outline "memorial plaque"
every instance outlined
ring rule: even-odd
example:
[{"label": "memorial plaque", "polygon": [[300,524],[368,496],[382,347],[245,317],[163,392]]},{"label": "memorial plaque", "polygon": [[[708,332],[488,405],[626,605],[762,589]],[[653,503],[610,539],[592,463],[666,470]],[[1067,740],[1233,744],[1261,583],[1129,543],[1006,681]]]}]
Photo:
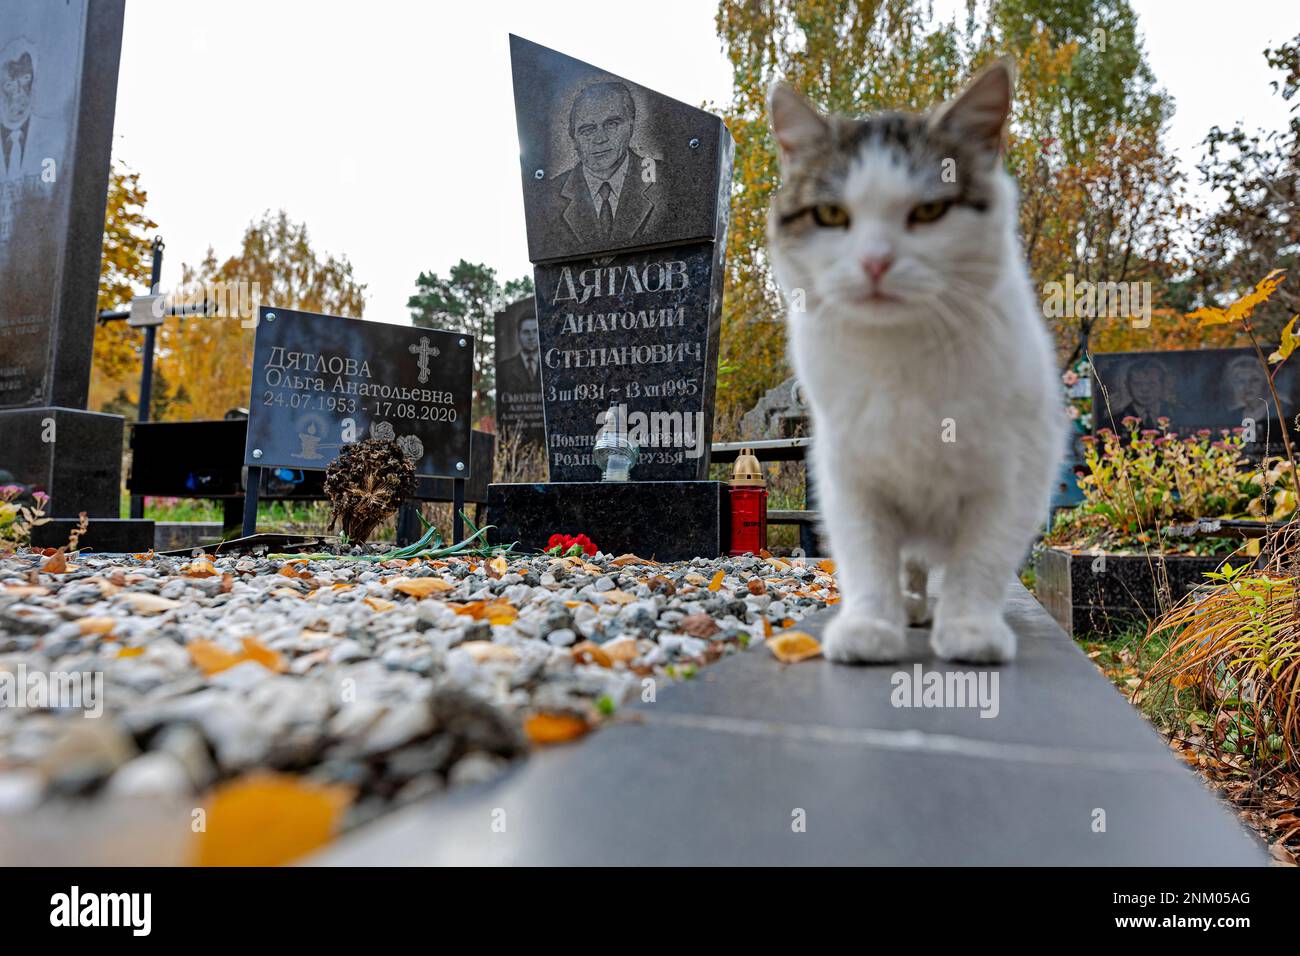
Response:
[{"label": "memorial plaque", "polygon": [[457,333],[351,319],[262,306],[256,333],[245,465],[312,470],[325,469],[345,444],[373,437],[395,439],[415,464],[419,476],[468,477],[470,468],[470,413],[474,339]]},{"label": "memorial plaque", "polygon": [[534,263],[548,472],[554,482],[599,481],[603,471],[591,454],[613,408],[640,452],[629,477],[638,481],[704,480],[711,440],[733,145],[729,132],[718,117],[547,48],[511,36],[511,54],[530,256]]},{"label": "memorial plaque", "polygon": [[720,181],[730,182],[732,140],[720,118],[551,49],[511,35],[511,59],[530,259],[534,263],[657,245],[719,239],[725,231],[729,192],[718,188]]},{"label": "memorial plaque", "polygon": [[602,472],[590,455],[609,408],[622,408],[630,434],[641,446],[633,474],[637,480],[705,479],[712,426],[721,301],[722,247],[704,244],[543,266],[536,268],[549,477],[553,481],[599,481]]},{"label": "memorial plaque", "polygon": [[541,356],[535,298],[531,296],[513,303],[494,318],[496,404],[496,420],[499,431],[517,434],[525,441],[542,447],[544,441],[544,425],[541,376]]},{"label": "memorial plaque", "polygon": [[0,0],[0,408],[43,406],[85,407],[89,380],[124,6],[122,0]]},{"label": "memorial plaque", "polygon": [[[1253,348],[1098,353],[1093,356],[1093,427],[1123,431],[1122,420],[1129,415],[1141,420],[1140,429],[1154,429],[1158,418],[1169,418],[1169,430],[1185,435],[1207,427],[1215,431],[1253,426],[1256,444],[1281,443],[1281,426],[1273,406],[1266,375]],[[1288,362],[1273,379],[1286,419],[1293,422],[1300,407],[1300,372]]]}]

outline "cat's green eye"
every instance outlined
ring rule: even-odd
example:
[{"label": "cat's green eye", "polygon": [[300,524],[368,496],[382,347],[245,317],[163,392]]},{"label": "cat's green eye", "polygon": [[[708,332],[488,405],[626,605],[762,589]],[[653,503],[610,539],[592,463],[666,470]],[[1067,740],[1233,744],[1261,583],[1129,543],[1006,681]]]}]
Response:
[{"label": "cat's green eye", "polygon": [[951,207],[952,203],[946,200],[939,200],[919,204],[912,209],[909,215],[909,223],[931,223],[942,217]]},{"label": "cat's green eye", "polygon": [[836,204],[819,204],[812,207],[813,218],[819,226],[836,228],[848,227],[849,219],[847,211]]}]

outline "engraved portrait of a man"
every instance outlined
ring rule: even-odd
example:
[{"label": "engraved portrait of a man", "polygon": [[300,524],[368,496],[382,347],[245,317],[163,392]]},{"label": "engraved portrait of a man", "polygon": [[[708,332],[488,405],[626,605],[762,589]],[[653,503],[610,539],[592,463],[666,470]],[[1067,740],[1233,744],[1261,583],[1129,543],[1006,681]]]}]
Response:
[{"label": "engraved portrait of a man", "polygon": [[534,313],[528,311],[519,321],[516,334],[517,350],[501,360],[497,382],[498,392],[517,396],[526,393],[535,393],[541,391],[541,360],[537,319]]},{"label": "engraved portrait of a man", "polygon": [[573,99],[568,116],[568,134],[577,155],[577,163],[548,180],[544,201],[546,220],[578,242],[619,245],[651,231],[662,206],[661,183],[664,171],[662,162],[642,154],[632,147],[637,121],[636,103],[628,86],[620,82],[596,82],[581,89]]},{"label": "engraved portrait of a man", "polygon": [[24,38],[12,39],[0,49],[0,179],[9,180],[40,173],[43,161],[49,154],[40,141],[44,131],[39,117],[34,116],[32,110],[36,85],[36,54],[34,46]]}]

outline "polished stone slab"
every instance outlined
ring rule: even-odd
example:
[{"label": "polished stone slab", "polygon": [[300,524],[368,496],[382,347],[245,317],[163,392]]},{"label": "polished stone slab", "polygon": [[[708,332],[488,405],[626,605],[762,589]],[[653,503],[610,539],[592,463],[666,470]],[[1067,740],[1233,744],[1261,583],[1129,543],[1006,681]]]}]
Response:
[{"label": "polished stone slab", "polygon": [[652,560],[671,561],[726,554],[730,546],[730,504],[726,484],[712,481],[598,482],[558,483],[499,483],[488,486],[487,523],[493,526],[488,539],[495,543],[517,542],[521,551],[543,550],[552,534],[585,534],[607,554],[633,553]]},{"label": "polished stone slab", "polygon": [[[79,536],[77,549],[81,551],[115,553],[143,553],[155,548],[156,534],[155,521],[146,519],[116,518],[98,518],[89,520],[85,533]],[[41,548],[60,547],[68,545],[70,533],[79,526],[79,519],[57,518],[33,529],[31,536],[32,546]]]},{"label": "polished stone slab", "polygon": [[[819,660],[783,667],[764,649],[724,659],[687,682],[658,688],[657,702],[628,708],[625,718],[580,743],[539,753],[496,782],[430,799],[366,827],[309,862],[323,864],[665,865],[1263,865],[1268,858],[1259,844],[1203,786],[1018,584],[1013,585],[1008,617],[1023,641],[1020,660],[999,669],[998,717],[981,719],[976,712],[893,708],[888,699],[905,664],[850,668]],[[926,671],[961,672],[971,669],[933,661],[916,631],[912,655]],[[829,612],[803,624],[818,633]]]},{"label": "polished stone slab", "polygon": [[42,408],[0,410],[0,485],[16,484],[28,492],[42,492],[51,496],[45,511],[51,517],[76,517],[82,510],[92,517],[116,517],[120,514],[121,476],[124,417],[56,406]]},{"label": "polished stone slab", "polygon": [[89,384],[125,0],[0,0],[0,115],[5,121],[0,146],[0,408],[51,406],[85,408]]}]

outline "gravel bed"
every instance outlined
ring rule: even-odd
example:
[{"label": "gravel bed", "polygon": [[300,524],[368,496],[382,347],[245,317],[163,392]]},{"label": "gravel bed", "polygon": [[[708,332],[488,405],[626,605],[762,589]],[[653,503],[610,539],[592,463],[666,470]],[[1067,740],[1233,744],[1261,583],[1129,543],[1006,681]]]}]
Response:
[{"label": "gravel bed", "polygon": [[[717,659],[742,650],[838,599],[829,564],[748,556],[659,564],[631,556],[485,558],[372,562],[356,559],[294,560],[261,556],[197,557],[74,555],[61,574],[39,553],[19,552],[0,559],[0,816],[57,808],[63,813],[116,797],[201,798],[215,786],[256,770],[272,770],[353,789],[344,827],[354,826],[408,800],[490,778],[542,741],[576,736]],[[74,674],[86,691],[83,699],[71,697]]]}]

